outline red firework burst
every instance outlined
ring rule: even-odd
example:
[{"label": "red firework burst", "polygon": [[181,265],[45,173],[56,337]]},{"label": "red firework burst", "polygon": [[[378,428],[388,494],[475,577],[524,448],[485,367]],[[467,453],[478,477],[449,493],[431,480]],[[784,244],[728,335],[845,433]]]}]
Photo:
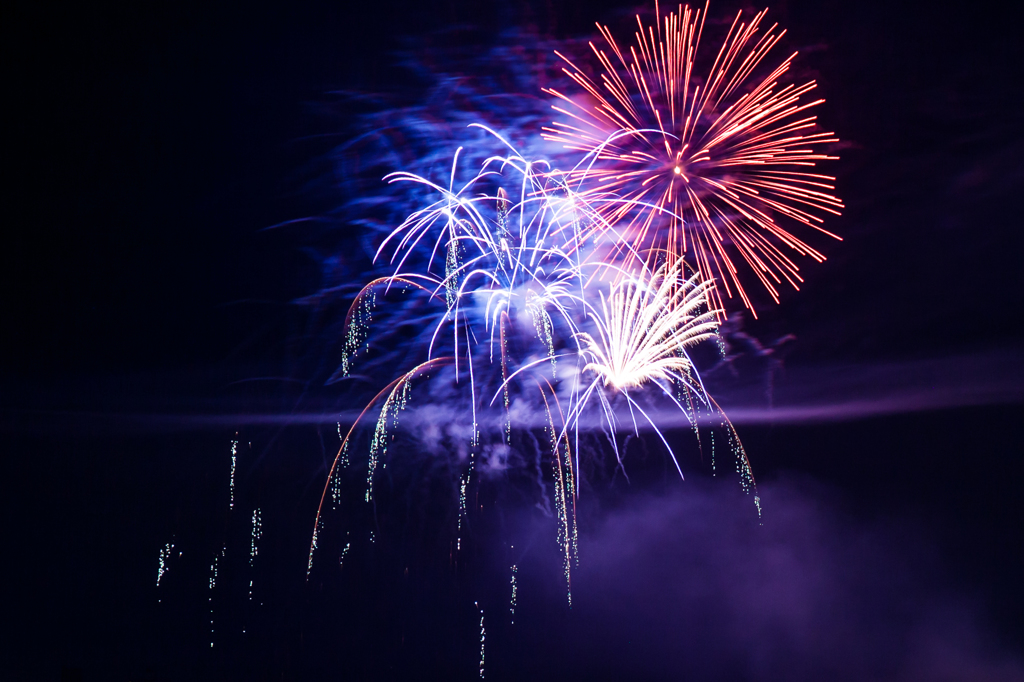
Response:
[{"label": "red firework burst", "polygon": [[839,239],[823,228],[821,213],[838,214],[843,205],[834,195],[833,177],[806,171],[820,161],[838,158],[821,152],[821,146],[838,141],[831,132],[816,132],[816,117],[806,112],[825,100],[799,101],[817,86],[813,80],[799,86],[779,83],[795,57],[794,53],[765,75],[764,60],[785,33],[775,25],[763,32],[759,29],[768,9],[756,14],[748,24],[738,12],[705,79],[693,71],[707,11],[681,6],[663,18],[655,5],[658,22],[646,28],[638,15],[634,46],[623,52],[606,26],[597,26],[611,53],[590,44],[603,70],[596,82],[558,52],[569,67],[562,70],[587,93],[576,100],[554,89],[544,90],[569,105],[553,107],[568,119],[544,129],[544,137],[590,155],[585,162],[565,175],[598,205],[603,220],[591,229],[602,230],[614,224],[622,240],[618,247],[635,253],[663,247],[671,260],[688,255],[704,278],[718,280],[713,307],[722,308],[720,290],[731,299],[734,291],[756,315],[739,273],[736,256],[744,260],[776,302],[780,299],[777,286],[785,279],[797,290],[802,279],[787,249],[822,262],[824,255],[790,232],[788,226],[811,229]]}]

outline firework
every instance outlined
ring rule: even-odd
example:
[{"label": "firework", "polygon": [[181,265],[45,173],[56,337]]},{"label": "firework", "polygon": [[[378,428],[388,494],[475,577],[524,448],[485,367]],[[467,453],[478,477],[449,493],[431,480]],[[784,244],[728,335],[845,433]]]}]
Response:
[{"label": "firework", "polygon": [[[686,350],[715,335],[717,309],[710,305],[714,284],[691,267],[668,251],[638,251],[600,209],[593,195],[576,191],[548,160],[527,158],[498,134],[482,127],[498,146],[498,153],[487,156],[477,150],[469,157],[485,159],[467,174],[458,164],[462,149],[456,150],[448,176],[440,182],[404,170],[386,178],[435,195],[421,208],[413,211],[381,242],[376,258],[390,267],[392,273],[372,280],[356,297],[346,318],[344,375],[358,362],[371,363],[371,325],[387,334],[398,320],[410,327],[418,360],[371,399],[344,437],[327,479],[314,527],[307,570],[308,576],[323,523],[322,513],[329,489],[334,503],[338,493],[337,471],[347,465],[351,438],[365,415],[377,413],[369,450],[364,502],[374,502],[374,478],[386,462],[399,418],[411,399],[413,383],[443,374],[446,384],[463,387],[464,392],[450,399],[465,406],[471,418],[467,462],[459,477],[458,551],[477,454],[482,449],[481,414],[499,410],[503,448],[512,446],[513,399],[529,413],[544,415],[558,525],[557,542],[562,558],[568,603],[572,604],[571,571],[578,564],[576,502],[579,492],[580,429],[595,398],[620,467],[623,463],[615,435],[619,422],[614,403],[620,394],[631,416],[638,412],[660,436],[681,476],[683,471],[667,440],[642,405],[646,393],[670,398],[697,430],[700,409],[719,416],[723,428],[729,423],[705,390]],[[747,489],[754,483],[734,429],[728,435]],[[598,233],[617,236],[613,246],[589,238]],[[389,304],[396,290],[406,292],[402,305]],[[493,413],[482,423],[495,424]]]},{"label": "firework", "polygon": [[[608,47],[591,46],[603,72],[594,80],[566,58],[566,73],[583,95],[548,89],[565,119],[545,128],[543,136],[565,148],[550,160],[525,154],[489,127],[473,124],[486,138],[479,146],[457,148],[442,179],[402,169],[385,177],[390,185],[406,188],[416,203],[381,239],[373,260],[381,269],[355,297],[345,321],[340,377],[350,377],[358,364],[365,378],[386,364],[392,380],[369,401],[345,435],[330,471],[314,524],[307,574],[313,563],[328,489],[336,506],[340,489],[336,474],[349,463],[349,443],[364,417],[377,415],[370,441],[363,500],[373,504],[375,478],[392,457],[399,418],[412,399],[414,382],[442,382],[449,406],[468,416],[458,477],[459,510],[454,548],[458,553],[479,454],[490,444],[512,449],[517,417],[535,415],[525,428],[543,424],[547,438],[536,442],[537,458],[549,455],[558,543],[571,605],[571,570],[578,563],[576,505],[580,490],[580,432],[600,424],[625,474],[617,433],[626,418],[637,435],[645,422],[661,440],[681,477],[684,469],[655,418],[666,405],[683,413],[701,443],[701,425],[716,425],[734,456],[742,487],[760,504],[746,452],[727,416],[706,390],[689,353],[695,345],[715,337],[727,300],[737,296],[753,311],[740,266],[745,264],[776,302],[784,280],[797,289],[802,280],[792,254],[825,257],[792,231],[823,231],[823,215],[841,210],[829,177],[811,171],[835,136],[817,130],[816,117],[807,112],[822,101],[805,99],[816,83],[785,84],[795,53],[774,67],[765,66],[784,33],[774,26],[762,31],[765,11],[746,22],[738,13],[709,69],[699,72],[698,51],[707,11],[681,7],[663,16],[655,5],[658,21],[648,27],[639,19],[634,45],[623,50],[606,27],[598,28]],[[404,364],[391,351],[378,360],[374,348],[393,348],[389,335],[401,333]],[[514,618],[517,569],[513,565],[510,612]],[[715,431],[710,438],[712,472],[715,468]]]},{"label": "firework", "polygon": [[[512,427],[510,411],[514,383],[547,367],[551,381],[558,377],[558,360],[574,352],[556,352],[556,343],[574,340],[584,285],[570,253],[578,252],[573,220],[579,213],[558,181],[551,179],[546,161],[526,159],[500,136],[481,126],[507,153],[488,156],[465,182],[458,182],[461,149],[455,152],[449,176],[442,183],[408,172],[391,174],[388,181],[431,191],[436,198],[404,219],[383,241],[376,255],[394,268],[391,275],[372,280],[355,298],[346,320],[344,375],[353,369],[358,356],[370,353],[371,322],[387,331],[389,310],[380,303],[389,290],[402,289],[409,294],[403,309],[417,308],[418,342],[411,345],[425,354],[411,370],[389,384],[369,402],[344,438],[328,479],[328,489],[340,465],[345,466],[350,439],[362,418],[380,404],[366,476],[365,502],[373,501],[375,475],[385,458],[399,415],[408,402],[413,382],[433,370],[445,369],[458,385],[466,386],[471,425],[469,469],[460,476],[459,532],[465,515],[465,497],[480,446],[478,412],[485,408],[485,389],[493,389],[503,396],[504,438],[508,444]],[[575,557],[574,482],[566,442],[559,444],[556,437],[555,454],[559,485],[560,544]],[[310,568],[322,520],[318,512],[310,553]],[[559,432],[552,421],[549,430],[555,438]]]},{"label": "firework", "polygon": [[[338,484],[336,473],[347,464],[350,439],[364,416],[377,413],[367,468],[365,502],[374,502],[375,476],[386,463],[400,413],[408,408],[414,383],[443,372],[446,381],[466,389],[460,398],[471,416],[468,463],[459,477],[459,511],[456,550],[461,550],[467,493],[481,446],[481,412],[500,410],[504,445],[512,445],[513,396],[530,412],[544,414],[558,528],[556,540],[562,559],[568,604],[572,602],[571,571],[579,561],[576,509],[580,488],[580,431],[584,415],[595,396],[618,464],[624,463],[614,435],[618,421],[612,402],[621,393],[631,414],[638,411],[656,431],[682,475],[676,454],[638,401],[648,386],[674,400],[696,429],[699,405],[711,412],[718,410],[700,383],[686,349],[714,335],[716,310],[708,302],[713,286],[693,270],[686,277],[684,260],[666,261],[664,252],[647,254],[664,261],[662,265],[636,267],[635,251],[632,270],[614,259],[615,251],[588,242],[585,236],[598,223],[613,231],[587,197],[573,191],[547,161],[525,159],[502,136],[492,133],[506,153],[488,157],[461,183],[458,151],[444,183],[407,172],[392,174],[388,179],[430,189],[436,198],[404,219],[383,241],[377,257],[391,265],[392,273],[372,281],[355,298],[347,316],[345,373],[350,371],[361,354],[369,362],[373,326],[389,331],[389,315],[416,309],[418,348],[422,355],[412,369],[390,382],[368,403],[342,439],[314,522],[307,569],[308,575],[321,531],[328,490],[336,503]],[[388,292],[397,289],[408,293],[398,312],[388,306]]]},{"label": "firework", "polygon": [[[699,272],[684,280],[685,261],[677,260],[674,264],[665,263],[653,271],[645,266],[639,274],[621,278],[611,289],[608,296],[600,295],[600,307],[593,316],[598,332],[596,340],[589,332],[580,332],[578,336],[582,343],[581,357],[586,361],[582,372],[595,374],[595,378],[581,394],[571,411],[576,421],[592,396],[597,395],[610,430],[614,433],[616,417],[607,393],[623,395],[632,416],[634,409],[638,411],[663,441],[681,476],[682,470],[674,453],[655,423],[629,393],[649,383],[677,404],[693,425],[697,423],[695,415],[676,399],[670,386],[682,386],[689,400],[693,396],[709,407],[710,401],[685,349],[716,335],[715,311],[707,305],[711,283],[701,280]],[[638,429],[634,416],[634,430]]]},{"label": "firework", "polygon": [[686,375],[693,365],[683,350],[713,336],[716,330],[715,310],[699,311],[706,306],[706,297],[712,288],[708,281],[700,281],[700,274],[695,274],[685,281],[681,279],[683,261],[677,261],[675,266],[664,264],[646,278],[631,277],[616,284],[607,298],[602,294],[600,313],[596,318],[600,337],[599,343],[588,332],[580,332],[579,336],[584,343],[583,356],[589,360],[583,370],[595,372],[606,387],[624,392],[650,382],[672,379]]},{"label": "firework", "polygon": [[662,17],[656,2],[654,25],[645,26],[638,15],[634,44],[623,50],[608,28],[597,24],[607,48],[590,45],[602,71],[595,80],[563,55],[565,73],[582,92],[573,96],[552,88],[544,91],[560,100],[553,108],[566,118],[544,129],[544,136],[584,155],[578,164],[565,173],[567,183],[577,188],[605,218],[590,227],[600,233],[617,224],[616,246],[631,245],[636,252],[663,247],[672,259],[687,256],[705,280],[715,280],[720,286],[711,292],[715,308],[723,308],[720,290],[730,299],[735,293],[756,316],[739,267],[741,260],[777,303],[783,280],[796,289],[803,280],[789,252],[821,261],[826,257],[790,231],[797,228],[840,238],[822,227],[822,214],[838,214],[843,205],[832,193],[834,178],[809,171],[819,161],[836,159],[820,150],[837,140],[831,132],[816,131],[816,116],[807,113],[824,100],[803,100],[817,86],[814,80],[798,85],[782,83],[796,52],[772,68],[764,65],[784,34],[776,25],[761,31],[766,9],[746,23],[738,12],[709,70],[700,72],[697,60],[707,12],[684,6]]}]

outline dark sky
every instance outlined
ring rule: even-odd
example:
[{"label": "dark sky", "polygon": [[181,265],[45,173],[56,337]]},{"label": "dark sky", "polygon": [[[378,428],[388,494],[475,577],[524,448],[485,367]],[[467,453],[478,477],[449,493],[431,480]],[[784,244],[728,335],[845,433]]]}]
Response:
[{"label": "dark sky", "polygon": [[[494,615],[488,678],[614,673],[623,678],[788,679],[1022,679],[1024,662],[1021,505],[1022,301],[1020,196],[1023,189],[1022,47],[1005,6],[783,1],[770,8],[821,84],[823,123],[846,142],[834,169],[847,212],[829,225],[845,239],[828,247],[828,262],[807,269],[807,287],[744,328],[761,340],[795,334],[775,396],[804,417],[764,420],[742,386],[722,389],[749,418],[737,420],[774,519],[754,533],[739,518],[748,508],[717,489],[643,482],[594,505],[586,527],[575,611],[561,608],[557,565],[542,549],[550,529],[509,497],[502,534],[543,539],[521,560],[523,617],[516,630],[498,623],[508,565],[482,539],[473,570],[437,564],[435,530],[410,511],[389,522],[401,533],[338,580],[304,585],[305,553],[333,425],[273,425],[238,416],[339,403],[311,368],[310,319],[291,302],[322,286],[312,248],[324,234],[313,224],[264,231],[282,221],[329,214],[345,198],[331,177],[330,152],[357,128],[357,109],[335,91],[411,93],[422,84],[397,65],[396,50],[410,49],[428,63],[444,29],[463,24],[462,48],[485,50],[503,28],[520,25],[557,39],[587,35],[594,20],[627,26],[629,2],[468,3],[381,0],[354,8],[342,3],[216,5],[203,3],[9,4],[2,11],[6,123],[5,246],[0,249],[4,358],[0,374],[0,420],[5,440],[5,569],[14,637],[4,638],[0,667],[26,679],[319,679],[476,674],[475,594]],[[265,613],[244,611],[241,594],[251,509],[257,504],[266,514]],[[231,555],[217,617],[236,630],[251,622],[255,636],[226,635],[216,656],[205,650],[209,558],[226,543]],[[168,588],[173,607],[153,591],[158,551],[173,536],[187,553]],[[221,509],[232,438],[243,440],[238,519]],[[413,582],[389,570],[412,563]]]}]

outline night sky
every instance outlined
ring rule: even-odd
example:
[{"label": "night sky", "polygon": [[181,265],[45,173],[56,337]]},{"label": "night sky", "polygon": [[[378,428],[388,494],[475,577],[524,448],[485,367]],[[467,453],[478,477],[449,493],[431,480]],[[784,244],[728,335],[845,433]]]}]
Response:
[{"label": "night sky", "polygon": [[[340,358],[334,336],[350,296],[306,300],[329,286],[361,283],[369,267],[360,230],[346,206],[371,184],[347,175],[373,148],[338,150],[394,105],[411,105],[428,90],[430,70],[482,69],[480,57],[511,34],[564,42],[592,36],[594,20],[630,32],[635,5],[604,0],[488,3],[383,1],[368,3],[253,4],[103,3],[75,8],[15,3],[2,11],[6,151],[0,414],[3,448],[5,631],[0,657],[4,680],[475,679],[479,662],[479,605],[485,610],[487,679],[1024,680],[1024,460],[1019,434],[1024,417],[1024,355],[1021,195],[1024,190],[1024,55],[1009,7],[919,3],[779,2],[768,15],[788,30],[784,51],[800,50],[799,73],[819,80],[821,123],[843,140],[831,171],[847,210],[827,225],[845,240],[823,244],[828,261],[802,265],[807,284],[733,330],[737,361],[708,380],[742,436],[765,502],[762,526],[749,498],[692,464],[684,483],[653,446],[634,462],[632,481],[598,475],[580,510],[580,563],[568,608],[551,519],[517,479],[486,481],[463,558],[452,561],[453,490],[425,466],[396,467],[370,542],[364,525],[326,527],[323,553],[333,562],[306,575],[308,545],[328,463],[338,449],[337,414],[360,409],[359,393],[328,381]],[[251,514],[259,507],[262,527],[258,557],[251,562]],[[174,542],[169,570],[156,585],[161,547]],[[517,564],[516,623],[509,613],[510,567]],[[238,441],[234,499],[229,492],[232,441]],[[712,17],[741,8],[732,1],[711,4]],[[770,357],[754,352],[791,335]],[[346,542],[352,543],[343,565],[332,566]],[[214,590],[210,564],[220,551]]]}]

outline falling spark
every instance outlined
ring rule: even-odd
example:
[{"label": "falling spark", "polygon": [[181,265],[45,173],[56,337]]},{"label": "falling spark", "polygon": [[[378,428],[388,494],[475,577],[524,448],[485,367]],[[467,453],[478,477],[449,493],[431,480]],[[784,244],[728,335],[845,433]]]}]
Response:
[{"label": "falling spark", "polygon": [[231,444],[231,464],[229,484],[229,509],[233,509],[235,493],[235,476],[237,460],[237,451],[238,441],[234,440]]},{"label": "falling spark", "polygon": [[[351,546],[351,542],[347,541],[345,545],[339,558],[339,568],[343,568],[344,561],[349,551]],[[346,531],[346,536],[350,535]]]},{"label": "falling spark", "polygon": [[[568,440],[563,429],[561,433],[556,429],[547,396],[541,387],[541,395],[548,418],[548,426],[544,429],[548,432],[553,457],[552,468],[555,486],[554,494],[558,527],[556,538],[563,563],[563,572],[566,582],[566,592],[568,604],[572,606],[571,572],[575,558],[578,566],[576,521],[575,516],[575,487],[572,474],[572,462]],[[547,385],[557,405],[557,399],[551,386]]]},{"label": "falling spark", "polygon": [[[385,407],[381,413],[382,418],[387,413],[387,403],[394,403],[395,392],[401,389],[405,392],[405,385],[418,376],[434,368],[443,366],[452,360],[448,357],[433,359],[423,363],[385,386],[366,406],[353,423],[346,435],[327,475],[327,479],[317,511],[310,547],[307,568],[307,582],[311,571],[318,538],[323,526],[323,507],[331,481],[335,473],[352,435],[362,418],[383,395],[388,394]],[[368,486],[366,500],[372,499],[372,474],[368,478]],[[400,408],[404,407],[404,403],[399,403]],[[382,436],[380,444],[385,444]],[[380,419],[377,426],[380,428]],[[373,538],[371,533],[371,543]]]},{"label": "falling spark", "polygon": [[161,581],[163,577],[169,570],[169,562],[174,546],[173,542],[169,542],[159,550],[158,566],[156,582],[156,587],[160,587]]},{"label": "falling spark", "polygon": [[251,567],[258,553],[258,542],[262,537],[262,529],[261,512],[259,508],[253,510],[252,521],[251,542],[250,563]]},{"label": "falling spark", "polygon": [[323,528],[323,521],[322,517],[318,515],[315,525],[311,543],[307,566],[307,574],[306,578],[308,582],[313,563],[313,560],[318,541],[319,535]]},{"label": "falling spark", "polygon": [[223,557],[226,549],[222,548],[220,555],[215,555],[211,564],[210,570],[209,585],[210,593],[208,599],[210,610],[210,636],[211,638],[210,647],[214,648],[214,611],[212,599],[214,590],[216,586],[218,574],[218,560]]},{"label": "falling spark", "polygon": [[[252,519],[251,542],[250,556],[249,560],[250,570],[254,567],[255,561],[258,554],[258,545],[259,541],[262,537],[262,525],[260,508],[256,508],[253,512]],[[249,587],[249,599],[251,602],[253,595],[253,580],[251,577]]]},{"label": "falling spark", "polygon": [[479,672],[479,676],[482,680],[485,676],[485,648],[486,632],[484,624],[484,612],[477,602],[474,602],[474,606],[478,607],[480,618],[480,651]]},{"label": "falling spark", "polygon": [[762,508],[752,470],[744,447],[731,423],[725,420],[727,426],[728,442],[730,447],[734,454],[736,463],[736,470],[740,477],[741,486],[745,493],[749,494],[753,493],[753,499],[760,519],[762,515]]},{"label": "falling spark", "polygon": [[511,568],[511,589],[510,608],[511,624],[514,624],[515,612],[517,601],[517,583],[516,579],[517,567],[514,563]]},{"label": "falling spark", "polygon": [[344,350],[342,356],[342,370],[343,376],[348,376],[354,359],[361,349],[368,351],[369,347],[368,337],[369,333],[369,327],[376,302],[376,294],[374,288],[368,287],[357,298],[350,309],[345,327],[346,331]]},{"label": "falling spark", "polygon": [[459,503],[459,512],[457,522],[457,536],[456,551],[461,551],[461,533],[463,520],[467,512],[467,488],[469,481],[469,472],[460,478]]},{"label": "falling spark", "polygon": [[411,395],[411,382],[406,380],[399,383],[389,395],[380,413],[371,445],[369,465],[367,475],[367,487],[365,495],[365,502],[371,502],[373,498],[373,481],[377,466],[387,453],[389,441],[389,415],[391,429],[397,428],[399,412],[405,409]]},{"label": "falling spark", "polygon": [[341,455],[340,463],[343,468],[347,468],[349,465],[348,449],[347,451],[348,444],[342,435],[341,430],[341,424],[339,421],[337,425],[339,439],[343,444],[341,450]]},{"label": "falling spark", "polygon": [[[342,478],[334,471],[332,471],[330,482],[332,504],[332,508],[336,509],[341,498]],[[339,452],[338,462],[342,468],[347,468],[350,463],[348,453],[348,442],[341,433],[341,425],[339,421],[338,426],[339,441],[341,439],[341,446]]]}]

